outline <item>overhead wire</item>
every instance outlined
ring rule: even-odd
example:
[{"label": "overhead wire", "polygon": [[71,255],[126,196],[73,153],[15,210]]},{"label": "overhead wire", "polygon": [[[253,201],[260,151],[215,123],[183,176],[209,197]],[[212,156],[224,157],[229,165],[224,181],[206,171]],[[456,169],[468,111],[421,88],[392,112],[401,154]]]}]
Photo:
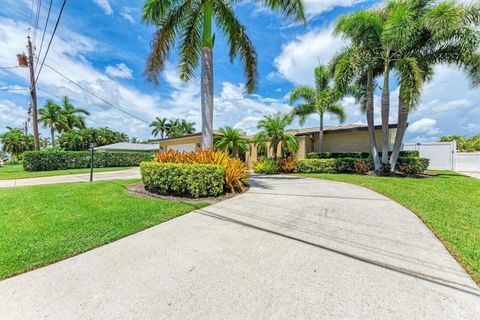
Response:
[{"label": "overhead wire", "polygon": [[[45,23],[41,40],[40,44],[40,48],[38,52],[38,56],[41,56],[42,50],[43,45],[46,32],[48,24],[52,6],[53,0],[50,0],[50,2],[46,19]],[[35,65],[35,69],[34,73],[35,73],[38,65]]]},{"label": "overhead wire", "polygon": [[37,7],[35,15],[35,20],[33,34],[33,46],[35,47],[36,40],[36,36],[38,28],[39,18],[40,18],[41,6],[42,0],[38,0],[37,5]]}]

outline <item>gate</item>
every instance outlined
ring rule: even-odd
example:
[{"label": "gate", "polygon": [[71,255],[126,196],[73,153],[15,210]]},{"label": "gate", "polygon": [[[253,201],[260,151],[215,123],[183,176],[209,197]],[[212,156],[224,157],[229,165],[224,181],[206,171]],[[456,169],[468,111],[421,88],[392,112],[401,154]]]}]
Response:
[{"label": "gate", "polygon": [[407,143],[403,145],[403,150],[418,150],[420,154],[420,157],[430,159],[429,169],[438,170],[456,170],[456,141],[451,142],[439,142],[417,143]]}]

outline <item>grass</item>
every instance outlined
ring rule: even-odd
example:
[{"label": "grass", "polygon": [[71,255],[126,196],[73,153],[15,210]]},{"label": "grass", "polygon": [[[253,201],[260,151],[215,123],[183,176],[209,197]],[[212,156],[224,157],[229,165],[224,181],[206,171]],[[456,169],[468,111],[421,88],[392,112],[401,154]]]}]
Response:
[{"label": "grass", "polygon": [[476,282],[480,285],[480,180],[462,175],[449,171],[438,171],[436,177],[422,179],[381,177],[341,174],[304,174],[303,176],[346,182],[363,186],[378,192],[394,200],[417,214],[445,245],[448,249],[465,268]]},{"label": "grass", "polygon": [[[54,176],[73,174],[90,173],[90,168],[80,169],[68,169],[64,170],[42,171],[31,172],[23,170],[23,165],[7,165],[0,167],[0,180],[19,179]],[[94,172],[100,172],[117,171],[121,170],[128,169],[128,167],[112,167],[108,168],[94,168]]]},{"label": "grass", "polygon": [[61,184],[0,189],[0,280],[7,277],[69,257],[126,236],[184,214],[207,205],[206,203],[192,203],[137,197],[127,194],[126,187],[139,180],[119,180],[88,183]]}]

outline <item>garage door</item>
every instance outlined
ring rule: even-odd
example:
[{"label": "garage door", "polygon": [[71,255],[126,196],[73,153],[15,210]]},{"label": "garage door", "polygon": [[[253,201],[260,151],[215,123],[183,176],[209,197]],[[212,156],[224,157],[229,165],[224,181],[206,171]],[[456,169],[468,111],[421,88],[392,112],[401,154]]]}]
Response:
[{"label": "garage door", "polygon": [[172,150],[182,152],[188,152],[195,151],[195,143],[191,143],[189,144],[185,144],[171,145],[167,146],[167,150]]}]

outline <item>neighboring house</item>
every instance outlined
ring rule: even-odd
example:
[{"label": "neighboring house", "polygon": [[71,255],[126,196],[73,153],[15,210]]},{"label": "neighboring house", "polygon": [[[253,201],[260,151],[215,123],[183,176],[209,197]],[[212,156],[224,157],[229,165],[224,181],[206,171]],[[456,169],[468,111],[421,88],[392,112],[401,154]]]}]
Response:
[{"label": "neighboring house", "polygon": [[160,150],[159,146],[155,144],[150,144],[128,143],[116,143],[114,144],[106,145],[99,147],[94,148],[95,151],[107,151],[128,152],[155,152]]},{"label": "neighboring house", "polygon": [[[324,141],[323,152],[352,152],[356,151],[365,152],[369,152],[368,129],[366,125],[345,125],[341,126],[326,126],[324,129]],[[199,150],[201,147],[201,132],[174,138],[156,139],[148,140],[152,143],[159,143],[161,151],[175,150],[184,152]],[[294,135],[299,143],[299,149],[294,156],[298,159],[302,159],[306,158],[308,153],[318,151],[318,144],[319,128],[301,128],[303,129],[287,130],[289,134]],[[256,146],[252,143],[246,153],[245,160],[251,168],[258,157],[258,152]],[[389,127],[389,139],[391,147],[393,146],[397,125],[392,123]],[[380,125],[375,127],[377,143],[377,149],[381,151],[381,142],[382,134]],[[269,156],[273,155],[271,149],[267,151]]]}]

